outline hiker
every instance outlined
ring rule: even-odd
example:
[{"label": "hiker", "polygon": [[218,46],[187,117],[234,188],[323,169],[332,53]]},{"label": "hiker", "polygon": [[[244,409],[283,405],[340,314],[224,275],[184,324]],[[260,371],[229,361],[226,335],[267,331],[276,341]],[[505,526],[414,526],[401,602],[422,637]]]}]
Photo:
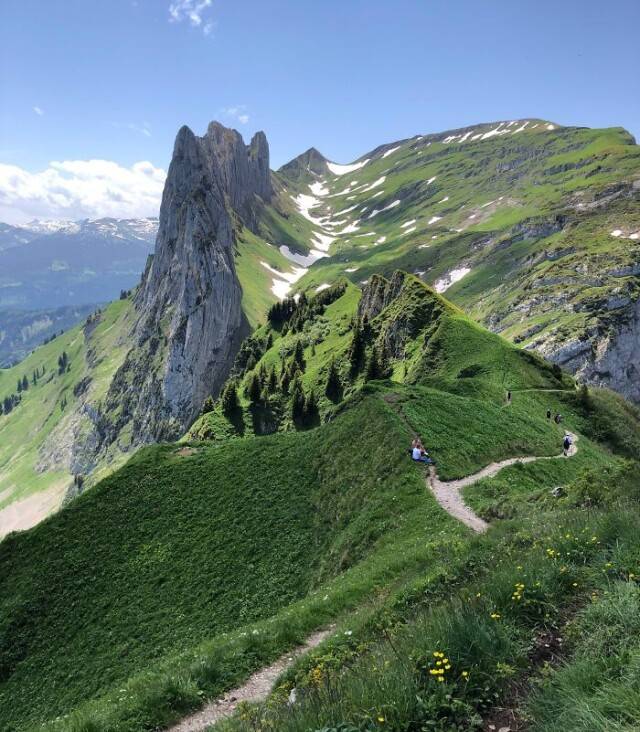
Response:
[{"label": "hiker", "polygon": [[512,395],[510,390],[508,390],[507,393],[507,402],[510,403],[511,403]]},{"label": "hiker", "polygon": [[554,422],[559,425],[562,421],[562,415],[558,413],[557,413],[554,418]]},{"label": "hiker", "polygon": [[569,433],[565,433],[563,441],[563,453],[565,457],[568,457],[569,451],[572,444],[572,442],[571,437]]},{"label": "hiker", "polygon": [[552,416],[552,413],[550,409],[548,409],[546,415],[548,420],[550,420]]},{"label": "hiker", "polygon": [[436,463],[432,460],[422,444],[421,440],[417,438],[412,442],[411,455],[412,459],[416,462],[422,462],[428,464],[434,464]]}]

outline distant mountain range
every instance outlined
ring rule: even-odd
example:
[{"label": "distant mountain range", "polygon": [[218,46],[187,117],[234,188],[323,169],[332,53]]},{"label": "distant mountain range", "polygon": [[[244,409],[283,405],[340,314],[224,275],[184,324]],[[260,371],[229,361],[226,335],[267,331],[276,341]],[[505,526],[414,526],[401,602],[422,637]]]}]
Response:
[{"label": "distant mountain range", "polygon": [[6,366],[19,360],[44,339],[72,325],[95,308],[96,304],[117,298],[120,292],[136,285],[154,244],[159,222],[155,218],[133,219],[100,218],[77,221],[33,221],[20,227],[0,223],[0,366]]}]

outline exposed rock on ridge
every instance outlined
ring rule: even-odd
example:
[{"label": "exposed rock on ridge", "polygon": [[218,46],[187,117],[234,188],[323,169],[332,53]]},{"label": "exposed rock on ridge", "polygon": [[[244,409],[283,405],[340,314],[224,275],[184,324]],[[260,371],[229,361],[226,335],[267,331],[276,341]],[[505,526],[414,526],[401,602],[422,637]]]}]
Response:
[{"label": "exposed rock on ridge", "polygon": [[116,421],[108,420],[112,440],[128,420],[132,422],[134,443],[176,438],[197,414],[205,398],[217,392],[227,376],[239,344],[249,331],[241,306],[242,291],[236,274],[233,255],[235,218],[239,217],[248,228],[255,230],[261,205],[272,197],[268,144],[264,133],[258,132],[246,147],[240,134],[213,121],[203,137],[198,137],[186,126],[178,133],[163,195],[155,252],[146,269],[134,303],[139,316],[132,335],[134,345],[111,385],[106,403],[107,411],[118,415]]}]

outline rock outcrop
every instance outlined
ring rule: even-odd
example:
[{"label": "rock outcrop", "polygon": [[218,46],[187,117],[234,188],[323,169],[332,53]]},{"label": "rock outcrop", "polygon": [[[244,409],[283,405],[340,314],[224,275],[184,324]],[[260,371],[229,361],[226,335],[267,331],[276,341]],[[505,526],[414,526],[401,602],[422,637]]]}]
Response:
[{"label": "rock outcrop", "polygon": [[106,401],[108,431],[112,440],[127,422],[132,422],[133,444],[174,438],[180,435],[197,414],[205,398],[217,392],[227,376],[237,349],[249,330],[241,306],[242,293],[234,265],[235,229],[240,221],[255,231],[261,207],[272,197],[268,144],[263,133],[257,133],[249,145],[245,145],[240,134],[213,121],[203,137],[198,137],[186,126],[178,132],[163,195],[155,252],[148,265],[134,301],[138,317],[132,334],[132,349],[112,382]]},{"label": "rock outcrop", "polygon": [[550,359],[575,374],[577,378],[586,383],[613,389],[636,404],[640,404],[640,299],[623,311],[623,315],[604,332],[597,328],[582,339],[574,339],[562,344],[554,342],[543,345],[537,349]]},{"label": "rock outcrop", "polygon": [[316,148],[312,147],[281,167],[278,171],[283,177],[290,181],[304,183],[326,174],[330,171],[327,166],[327,160]]}]

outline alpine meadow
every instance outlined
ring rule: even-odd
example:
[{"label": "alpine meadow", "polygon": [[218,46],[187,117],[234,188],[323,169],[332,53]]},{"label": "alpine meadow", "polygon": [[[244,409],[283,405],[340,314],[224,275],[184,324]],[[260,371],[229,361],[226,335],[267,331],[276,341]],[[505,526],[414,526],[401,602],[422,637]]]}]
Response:
[{"label": "alpine meadow", "polygon": [[[0,163],[0,211],[68,210],[68,216],[0,225],[0,508],[0,729],[9,732],[452,732],[631,732],[640,726],[640,147],[624,127],[588,127],[535,116],[477,123],[385,141],[349,163],[335,163],[313,146],[274,170],[267,131],[241,135],[254,110],[214,103],[204,134],[179,127],[166,175],[150,163],[54,162],[39,176]],[[188,32],[210,46],[227,43],[215,3],[183,0],[169,4],[166,33]],[[155,130],[150,122],[111,122],[111,129],[150,144]],[[194,39],[177,50],[175,64],[196,64]],[[130,185],[144,203],[127,207]],[[159,32],[148,18],[140,36]],[[306,114],[303,103],[279,115]],[[299,11],[323,18],[330,8]],[[32,112],[48,122],[48,105]],[[142,2],[126,12],[151,13]],[[382,22],[371,8],[366,23]]]}]

